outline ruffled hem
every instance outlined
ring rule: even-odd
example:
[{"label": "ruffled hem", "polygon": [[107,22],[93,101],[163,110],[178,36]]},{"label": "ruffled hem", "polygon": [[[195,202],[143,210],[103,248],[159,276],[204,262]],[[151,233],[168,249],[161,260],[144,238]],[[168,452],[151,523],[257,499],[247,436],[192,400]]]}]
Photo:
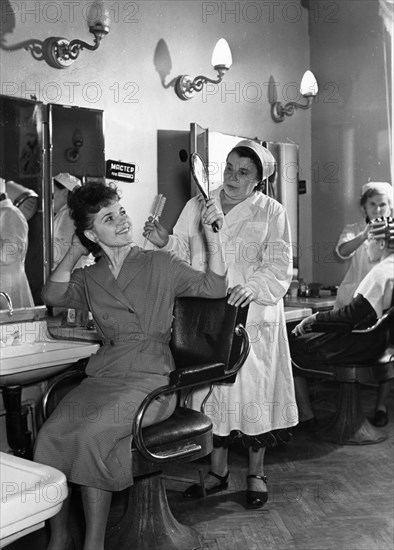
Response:
[{"label": "ruffled hem", "polygon": [[278,446],[287,445],[292,436],[291,430],[286,428],[275,430],[261,434],[251,436],[245,434],[238,430],[234,430],[227,436],[221,436],[214,434],[213,437],[213,443],[215,448],[222,447],[227,448],[233,444],[240,444],[247,448],[251,447],[253,451],[257,451],[263,447],[273,448]]}]

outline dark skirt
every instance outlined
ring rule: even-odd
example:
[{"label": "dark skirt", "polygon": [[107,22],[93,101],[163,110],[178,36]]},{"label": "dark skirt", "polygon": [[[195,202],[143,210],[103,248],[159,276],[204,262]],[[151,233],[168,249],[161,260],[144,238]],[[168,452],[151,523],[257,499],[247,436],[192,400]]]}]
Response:
[{"label": "dark skirt", "polygon": [[[387,346],[388,334],[384,331],[376,333],[358,334],[316,333],[312,333],[292,338],[289,340],[291,356],[293,361],[302,368],[320,370],[332,372],[335,366],[342,365],[353,365],[368,366],[372,361],[376,361],[384,352]],[[302,376],[299,371],[294,371],[294,374]]]}]

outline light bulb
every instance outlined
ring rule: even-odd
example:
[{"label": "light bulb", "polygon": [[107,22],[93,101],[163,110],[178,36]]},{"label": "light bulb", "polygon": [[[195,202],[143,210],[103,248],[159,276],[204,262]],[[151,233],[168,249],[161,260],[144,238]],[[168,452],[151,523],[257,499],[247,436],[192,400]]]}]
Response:
[{"label": "light bulb", "polygon": [[97,26],[109,29],[110,23],[109,9],[105,5],[104,0],[98,0],[93,2],[89,8],[87,14],[87,22],[89,29]]},{"label": "light bulb", "polygon": [[304,74],[300,85],[300,91],[301,95],[306,96],[314,96],[317,94],[318,90],[318,85],[316,79],[311,71],[307,70]]},{"label": "light bulb", "polygon": [[216,44],[212,54],[212,60],[211,62],[214,68],[218,66],[224,67],[228,70],[232,64],[232,56],[230,48],[227,42],[224,38],[220,38]]}]

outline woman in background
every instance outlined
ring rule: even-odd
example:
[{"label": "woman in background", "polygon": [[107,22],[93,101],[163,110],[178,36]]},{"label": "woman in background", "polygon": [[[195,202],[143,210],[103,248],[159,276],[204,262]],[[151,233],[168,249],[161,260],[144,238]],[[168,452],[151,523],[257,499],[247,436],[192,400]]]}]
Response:
[{"label": "woman in background", "polygon": [[[205,411],[214,424],[214,449],[211,455],[211,468],[204,481],[206,494],[211,494],[228,488],[228,449],[233,441],[240,440],[249,450],[249,460],[247,483],[247,502],[252,507],[262,507],[268,498],[267,480],[264,470],[265,449],[289,441],[290,435],[289,428],[297,424],[297,414],[288,342],[287,342],[283,300],[292,279],[292,255],[289,223],[283,206],[262,192],[265,181],[275,171],[275,159],[266,148],[253,140],[242,140],[228,153],[223,178],[223,185],[211,192],[208,211],[211,215],[210,222],[217,220],[222,224],[223,247],[229,274],[230,292],[229,303],[238,306],[249,306],[247,327],[252,343],[250,353],[233,385],[216,385],[206,404]],[[204,209],[204,199],[199,194],[186,204],[170,237],[164,227],[151,218],[146,222],[143,235],[158,247],[174,251],[197,269],[205,270],[209,247],[202,228],[201,215]],[[203,487],[194,484],[185,491],[184,498],[199,498],[203,496]],[[207,391],[197,390],[191,405],[198,410]]]},{"label": "woman in background", "polygon": [[364,217],[358,222],[346,225],[339,238],[336,248],[336,252],[339,258],[343,260],[350,260],[350,265],[346,274],[338,289],[337,295],[334,308],[338,309],[350,303],[359,284],[375,264],[368,256],[366,244],[370,227],[370,221],[375,218],[382,216],[388,216],[392,215],[393,202],[393,188],[388,182],[370,182],[363,185],[361,191],[360,204]]},{"label": "woman in background", "polygon": [[[55,269],[70,248],[75,228],[74,222],[70,215],[69,208],[67,204],[68,195],[74,188],[82,186],[80,180],[76,177],[68,173],[60,173],[53,178],[54,187],[53,204],[54,211],[53,234],[53,264],[52,269]],[[82,257],[79,263],[74,267],[83,267],[90,263],[87,257]]]},{"label": "woman in background", "polygon": [[[362,329],[372,325],[393,305],[394,275],[394,222],[392,218],[383,217],[369,222],[369,234],[366,246],[368,257],[374,266],[357,287],[355,295],[349,304],[337,310],[316,313],[302,320],[292,331],[296,337],[290,340],[291,355],[294,362],[304,369],[314,369],[316,365],[330,371],[337,362],[350,364],[357,363],[367,364],[371,361],[376,361],[384,352],[388,343],[388,330],[363,334],[347,334],[314,332],[314,323],[338,323],[349,327],[349,332],[354,328]],[[310,402],[306,380],[298,370],[294,372],[297,401],[301,420],[312,425],[316,424]],[[391,381],[380,383],[375,413],[374,424],[381,427],[388,423],[387,404]]]},{"label": "woman in background", "polygon": [[[205,237],[215,252],[209,255],[207,273],[195,270],[172,253],[141,250],[133,241],[132,222],[119,201],[119,195],[114,187],[97,183],[74,189],[69,195],[68,204],[77,230],[71,246],[43,289],[44,303],[55,306],[90,309],[104,345],[89,360],[86,370],[87,377],[61,401],[39,432],[36,445],[35,461],[55,467],[65,473],[68,482],[80,485],[86,524],[84,550],[104,550],[104,538],[112,491],[119,491],[133,484],[131,444],[134,415],[146,395],[158,387],[166,384],[174,363],[169,347],[173,305],[176,296],[197,296],[217,298],[225,296],[227,288],[226,268],[221,253],[220,233],[214,233],[210,224],[204,223]],[[50,550],[67,550],[73,546],[67,526],[69,498],[59,514],[50,520],[51,528]],[[165,419],[173,413],[176,399],[173,394],[155,401],[147,413],[146,426]],[[95,265],[73,270],[78,261],[90,252],[97,256]]]},{"label": "woman in background", "polygon": [[[7,293],[10,297],[14,308],[33,307],[34,303],[31,291],[25,270],[25,261],[28,245],[28,223],[23,213],[12,202],[8,197],[6,191],[6,183],[4,179],[0,177],[0,290]],[[0,309],[10,309],[3,296],[0,303]]]}]

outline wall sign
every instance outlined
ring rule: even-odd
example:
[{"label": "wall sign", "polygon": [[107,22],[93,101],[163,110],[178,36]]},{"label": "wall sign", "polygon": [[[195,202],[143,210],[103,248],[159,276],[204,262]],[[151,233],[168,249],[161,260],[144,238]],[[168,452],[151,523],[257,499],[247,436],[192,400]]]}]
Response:
[{"label": "wall sign", "polygon": [[135,182],[135,164],[130,164],[118,161],[112,160],[106,160],[106,178],[126,182]]}]

